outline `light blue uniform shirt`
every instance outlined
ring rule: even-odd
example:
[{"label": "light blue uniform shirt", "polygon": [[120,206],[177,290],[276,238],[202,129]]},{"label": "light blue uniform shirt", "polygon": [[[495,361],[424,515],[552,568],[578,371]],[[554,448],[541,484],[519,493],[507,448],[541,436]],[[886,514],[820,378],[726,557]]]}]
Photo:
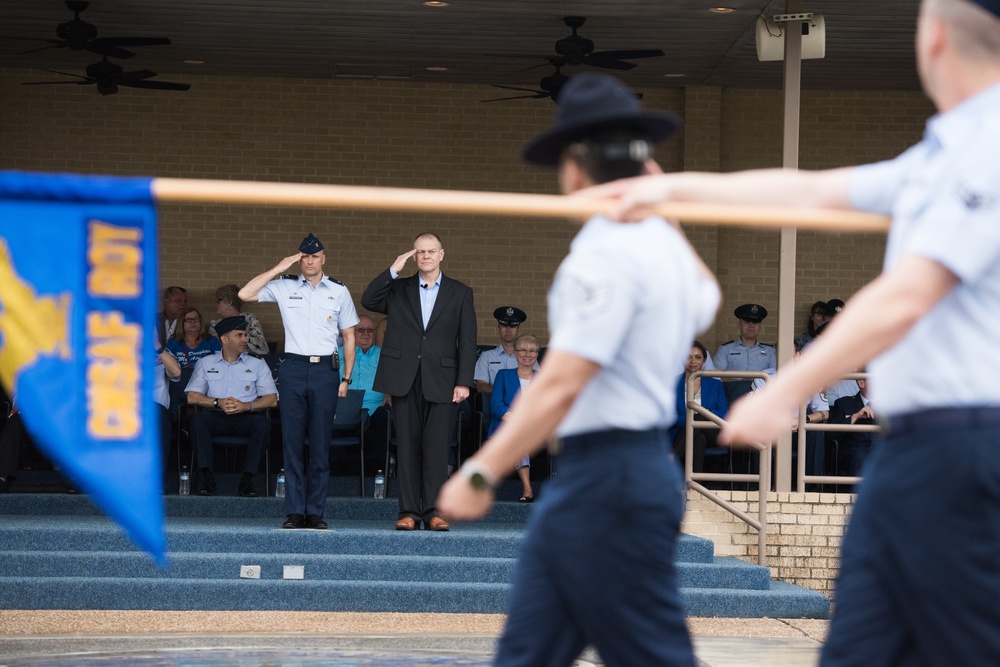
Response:
[{"label": "light blue uniform shirt", "polygon": [[1000,295],[1000,84],[993,86],[929,121],[923,140],[893,160],[855,168],[850,175],[850,204],[860,210],[893,215],[883,270],[892,271],[905,256],[917,256],[937,262],[956,275],[960,283],[938,303],[896,345],[869,364],[872,400],[882,414],[890,416],[932,408],[983,405],[1000,406],[1000,382],[995,375],[1000,367],[1000,346],[996,342]]},{"label": "light blue uniform shirt", "polygon": [[[493,386],[497,371],[504,369],[516,369],[518,365],[516,355],[516,353],[508,355],[501,344],[496,347],[496,348],[482,352],[477,360],[474,372],[474,380],[485,382]],[[539,366],[536,360],[533,368],[537,371]]]},{"label": "light blue uniform shirt", "polygon": [[570,252],[560,265],[549,293],[549,320],[552,331],[549,348],[577,355],[599,364],[601,369],[584,388],[558,429],[560,437],[613,428],[637,430],[671,426],[676,420],[675,408],[676,368],[686,359],[695,336],[711,324],[721,296],[714,281],[700,274],[697,261],[677,231],[662,219],[650,217],[638,224],[617,224],[597,215],[586,223],[571,244]]},{"label": "light blue uniform shirt", "polygon": [[277,302],[285,331],[285,352],[307,356],[326,356],[334,354],[338,347],[338,337],[340,330],[355,326],[360,321],[347,287],[324,276],[315,288],[301,276],[275,279],[265,284],[258,296],[258,302]]},{"label": "light blue uniform shirt", "polygon": [[[350,389],[360,389],[365,391],[362,407],[367,409],[370,415],[384,403],[384,394],[373,390],[373,383],[379,360],[381,350],[380,346],[372,345],[366,354],[361,348],[356,346],[355,362],[351,376],[352,382]],[[342,345],[339,349],[340,359],[345,358]]]},{"label": "light blue uniform shirt", "polygon": [[749,347],[739,339],[725,343],[718,348],[713,360],[716,371],[765,371],[769,369],[776,369],[777,365],[775,347],[758,342],[755,346]]},{"label": "light blue uniform shirt", "polygon": [[244,402],[249,402],[262,396],[278,393],[270,368],[264,361],[245,352],[240,355],[232,365],[224,359],[221,352],[216,352],[198,361],[191,378],[185,389],[186,392],[198,392],[210,398],[221,399],[231,397]]}]

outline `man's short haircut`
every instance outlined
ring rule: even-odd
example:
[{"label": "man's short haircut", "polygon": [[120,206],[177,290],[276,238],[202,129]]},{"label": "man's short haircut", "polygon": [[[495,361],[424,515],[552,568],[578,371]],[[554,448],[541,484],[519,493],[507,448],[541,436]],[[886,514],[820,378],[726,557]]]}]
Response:
[{"label": "man's short haircut", "polygon": [[178,292],[185,293],[186,295],[187,291],[185,288],[177,286],[169,286],[164,290],[163,297],[164,301],[169,298]]},{"label": "man's short haircut", "polygon": [[425,231],[417,235],[414,239],[414,243],[422,238],[433,238],[443,249],[443,243],[439,235],[434,232],[429,231]]},{"label": "man's short haircut", "polygon": [[[652,144],[648,142],[640,130],[626,126],[620,126],[599,131],[566,147],[564,155],[575,161],[593,183],[598,184],[638,176],[643,173],[644,164],[652,152]],[[636,146],[642,149],[644,144],[644,150],[635,150]]]},{"label": "man's short haircut", "polygon": [[1000,67],[1000,18],[976,4],[967,0],[924,0],[924,9],[927,15],[941,20],[948,24],[953,34],[956,51],[972,64],[986,62]]},{"label": "man's short haircut", "polygon": [[243,302],[238,295],[239,287],[234,284],[229,284],[219,287],[215,292],[215,299],[217,303],[225,301],[231,304],[238,312],[242,312]]}]

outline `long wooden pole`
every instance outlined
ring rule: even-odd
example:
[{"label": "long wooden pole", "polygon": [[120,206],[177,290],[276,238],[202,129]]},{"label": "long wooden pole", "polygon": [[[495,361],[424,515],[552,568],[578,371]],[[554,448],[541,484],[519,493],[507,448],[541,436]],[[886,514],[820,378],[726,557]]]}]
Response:
[{"label": "long wooden pole", "polygon": [[[243,205],[263,205],[478,214],[563,218],[584,217],[609,211],[614,201],[547,195],[488,192],[244,181],[154,178],[151,186],[155,200],[162,203],[209,203]],[[802,229],[832,232],[887,232],[890,221],[885,217],[855,212],[819,209],[670,202],[656,206],[656,213],[666,218],[692,223],[769,228],[796,227]]]}]

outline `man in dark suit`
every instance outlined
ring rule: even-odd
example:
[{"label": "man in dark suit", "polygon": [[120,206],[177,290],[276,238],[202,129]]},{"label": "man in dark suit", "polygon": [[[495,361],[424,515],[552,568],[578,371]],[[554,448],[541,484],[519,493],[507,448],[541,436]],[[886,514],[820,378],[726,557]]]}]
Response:
[{"label": "man in dark suit", "polygon": [[[456,418],[457,404],[466,399],[473,384],[477,337],[472,291],[467,285],[442,275],[440,268],[444,253],[440,238],[434,233],[424,233],[415,238],[413,250],[399,256],[392,265],[369,284],[360,301],[365,309],[388,315],[388,324],[373,388],[392,397],[398,445],[399,513],[396,529],[409,531],[417,528],[422,520],[426,529],[445,532],[450,526],[436,511],[435,500],[447,477],[448,449]],[[419,273],[405,278],[398,275],[410,257],[414,257]]]},{"label": "man in dark suit", "polygon": [[[829,423],[868,425],[875,424],[875,412],[867,396],[867,380],[858,380],[859,393],[839,398],[834,402]],[[845,469],[847,474],[851,476],[859,475],[864,462],[871,450],[874,434],[870,432],[842,432],[834,434],[840,444],[838,466]]]}]

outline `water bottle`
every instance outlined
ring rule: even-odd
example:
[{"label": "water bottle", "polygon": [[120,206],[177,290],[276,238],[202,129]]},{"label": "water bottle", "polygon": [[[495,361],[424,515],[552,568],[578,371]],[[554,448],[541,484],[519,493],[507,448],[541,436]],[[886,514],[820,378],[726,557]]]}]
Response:
[{"label": "water bottle", "polygon": [[276,479],[275,490],[275,497],[281,498],[285,498],[285,476],[284,471],[285,470],[281,469],[278,474]]},{"label": "water bottle", "polygon": [[183,495],[185,496],[190,495],[190,474],[186,466],[183,466],[179,476],[179,495]]},{"label": "water bottle", "polygon": [[379,469],[375,478],[375,482],[374,499],[385,499],[385,478],[382,470]]}]

